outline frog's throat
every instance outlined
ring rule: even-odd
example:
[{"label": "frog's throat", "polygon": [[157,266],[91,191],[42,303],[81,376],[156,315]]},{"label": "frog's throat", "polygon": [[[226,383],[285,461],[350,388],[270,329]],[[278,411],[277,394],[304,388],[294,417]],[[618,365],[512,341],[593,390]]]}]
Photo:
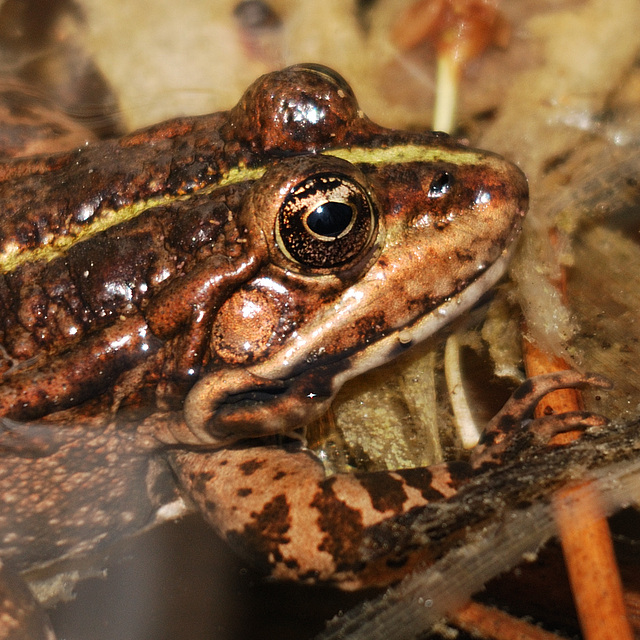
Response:
[{"label": "frog's throat", "polygon": [[193,388],[187,397],[184,407],[189,433],[180,435],[179,439],[186,444],[222,446],[241,439],[291,432],[322,415],[345,382],[402,354],[410,347],[428,338],[474,305],[480,297],[503,276],[516,243],[512,241],[493,264],[465,288],[430,312],[393,331],[362,349],[340,360],[306,367],[300,374],[282,378],[282,370],[262,363],[246,368],[230,368],[204,376]]},{"label": "frog's throat", "polygon": [[371,369],[382,365],[399,356],[413,346],[425,340],[449,324],[460,315],[473,307],[476,302],[504,276],[511,257],[515,250],[517,243],[512,241],[503,251],[501,256],[477,278],[456,295],[442,303],[429,313],[419,317],[412,323],[399,328],[349,357],[350,366],[333,377],[334,395],[349,380]]}]

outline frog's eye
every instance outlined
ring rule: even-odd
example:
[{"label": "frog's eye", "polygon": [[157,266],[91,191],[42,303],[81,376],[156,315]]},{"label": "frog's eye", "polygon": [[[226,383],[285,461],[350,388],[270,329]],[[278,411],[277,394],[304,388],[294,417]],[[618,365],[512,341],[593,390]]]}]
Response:
[{"label": "frog's eye", "polygon": [[454,179],[451,173],[444,171],[435,176],[432,181],[428,193],[429,197],[440,197],[445,195],[449,192],[453,185]]},{"label": "frog's eye", "polygon": [[312,268],[328,268],[344,265],[359,257],[370,245],[377,228],[377,215],[373,204],[365,188],[346,175],[334,173],[324,173],[309,177],[292,188],[282,204],[276,222],[276,238],[281,251],[293,262]]}]

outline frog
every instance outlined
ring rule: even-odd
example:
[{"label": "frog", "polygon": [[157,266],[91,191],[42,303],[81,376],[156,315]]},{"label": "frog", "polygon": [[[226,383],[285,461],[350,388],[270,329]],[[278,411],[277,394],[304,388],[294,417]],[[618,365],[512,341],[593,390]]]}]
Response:
[{"label": "frog", "polygon": [[[472,475],[498,464],[520,442],[518,427],[543,395],[556,388],[606,384],[596,376],[569,371],[527,382],[487,428],[469,463],[445,463],[426,468],[327,477],[317,457],[305,447],[300,429],[325,412],[345,381],[396,358],[464,314],[504,275],[529,204],[525,174],[502,156],[468,147],[443,133],[398,131],[378,126],[364,115],[349,84],[336,72],[319,64],[299,64],[259,77],[230,111],[174,119],[116,138],[84,144],[69,151],[4,160],[0,168],[0,356],[1,558],[9,576],[25,574],[103,550],[118,540],[180,516],[194,504],[231,547],[276,579],[333,584],[349,590],[394,582],[426,560],[428,549],[364,560],[360,544],[380,524],[436,501],[448,500]],[[4,637],[52,637],[51,628],[25,632],[37,606],[23,592],[5,608]],[[547,443],[554,433],[590,423],[583,414],[526,427],[537,442]]]}]

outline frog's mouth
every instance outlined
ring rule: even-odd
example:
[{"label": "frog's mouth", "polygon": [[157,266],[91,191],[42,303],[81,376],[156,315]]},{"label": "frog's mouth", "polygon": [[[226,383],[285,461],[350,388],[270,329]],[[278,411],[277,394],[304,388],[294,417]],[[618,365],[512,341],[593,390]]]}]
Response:
[{"label": "frog's mouth", "polygon": [[289,377],[282,377],[283,366],[279,361],[260,363],[249,368],[232,367],[211,372],[195,384],[185,402],[185,418],[193,438],[188,444],[223,446],[242,439],[292,432],[323,414],[344,383],[366,371],[386,363],[433,334],[473,306],[482,295],[504,275],[508,261],[516,243],[510,241],[500,257],[462,290],[428,313],[401,327],[396,328],[360,349],[340,359],[299,366]]}]

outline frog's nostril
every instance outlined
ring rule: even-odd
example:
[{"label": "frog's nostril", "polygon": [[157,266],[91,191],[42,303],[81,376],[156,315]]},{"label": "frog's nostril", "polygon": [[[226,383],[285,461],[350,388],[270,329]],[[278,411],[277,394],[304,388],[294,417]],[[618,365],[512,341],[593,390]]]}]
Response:
[{"label": "frog's nostril", "polygon": [[428,196],[433,198],[437,197],[441,197],[449,193],[454,183],[453,175],[450,172],[444,171],[435,176],[432,181],[428,192]]}]

